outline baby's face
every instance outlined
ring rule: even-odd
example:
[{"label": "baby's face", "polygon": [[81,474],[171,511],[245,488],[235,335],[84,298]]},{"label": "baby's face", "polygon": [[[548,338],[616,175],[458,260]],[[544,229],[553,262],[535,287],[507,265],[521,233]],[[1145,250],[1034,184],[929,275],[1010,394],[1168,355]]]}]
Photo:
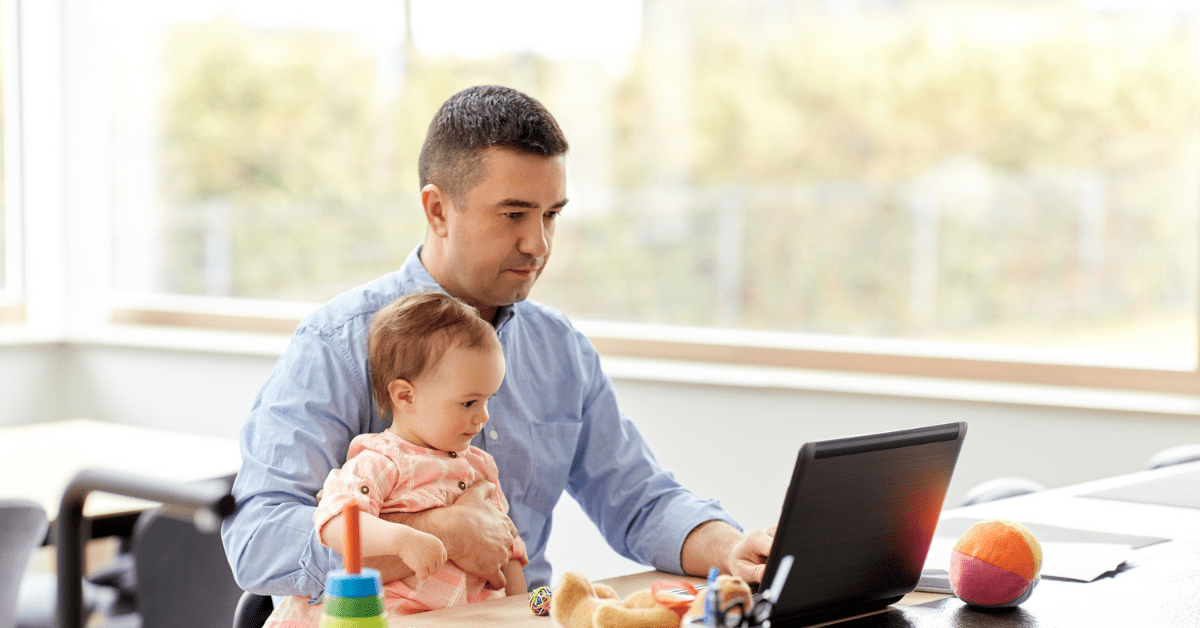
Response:
[{"label": "baby's face", "polygon": [[413,404],[415,413],[394,413],[396,423],[392,426],[402,438],[416,445],[446,451],[463,451],[488,421],[487,401],[499,388],[505,373],[505,363],[502,351],[498,341],[482,349],[471,349],[454,346],[446,351],[438,365],[413,381]]}]

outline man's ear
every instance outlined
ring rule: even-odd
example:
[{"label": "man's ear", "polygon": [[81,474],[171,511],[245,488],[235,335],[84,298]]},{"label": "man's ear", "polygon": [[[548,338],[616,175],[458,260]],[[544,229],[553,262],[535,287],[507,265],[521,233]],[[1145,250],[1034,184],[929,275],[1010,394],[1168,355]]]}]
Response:
[{"label": "man's ear", "polygon": [[430,231],[439,237],[445,237],[448,231],[447,222],[447,216],[453,208],[453,202],[445,191],[435,184],[428,184],[421,190],[421,198],[424,212]]},{"label": "man's ear", "polygon": [[415,388],[409,381],[402,379],[394,379],[389,383],[388,388],[389,396],[393,409],[393,413],[407,412],[411,412],[414,406],[415,400]]}]

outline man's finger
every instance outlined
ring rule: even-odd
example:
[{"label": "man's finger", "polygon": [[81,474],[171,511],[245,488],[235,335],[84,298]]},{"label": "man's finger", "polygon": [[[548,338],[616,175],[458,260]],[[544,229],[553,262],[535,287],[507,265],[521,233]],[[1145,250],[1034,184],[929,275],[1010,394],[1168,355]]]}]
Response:
[{"label": "man's finger", "polygon": [[773,535],[774,529],[772,528],[769,533],[764,531],[758,530],[752,532],[748,539],[751,550],[764,557],[769,556],[773,543]]},{"label": "man's finger", "polygon": [[507,583],[506,578],[501,569],[493,575],[488,577],[486,580],[495,590],[505,590]]},{"label": "man's finger", "polygon": [[455,501],[464,500],[470,502],[475,502],[484,503],[491,499],[492,494],[494,491],[494,486],[491,482],[485,481],[480,481],[473,484],[463,491]]}]

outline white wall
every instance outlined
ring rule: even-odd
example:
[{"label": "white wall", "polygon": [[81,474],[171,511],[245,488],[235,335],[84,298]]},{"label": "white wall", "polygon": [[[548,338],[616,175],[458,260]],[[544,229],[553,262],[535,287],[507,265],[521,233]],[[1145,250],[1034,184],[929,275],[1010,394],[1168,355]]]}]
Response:
[{"label": "white wall", "polygon": [[[774,524],[798,448],[804,441],[962,420],[971,426],[948,499],[953,506],[973,484],[999,476],[1022,475],[1052,487],[1138,470],[1152,454],[1175,443],[1200,442],[1200,418],[1194,417],[821,392],[694,385],[615,378],[623,410],[637,422],[663,464],[702,497],[717,497],[746,527],[763,527]],[[234,438],[258,389],[275,362],[272,356],[82,344],[47,344],[0,346],[0,426],[78,416]],[[595,579],[627,572],[636,567],[611,552],[568,497],[556,512],[557,527],[549,550],[557,572],[574,568]]]},{"label": "white wall", "polygon": [[66,351],[64,346],[58,343],[35,343],[0,347],[0,426],[37,422],[62,418],[66,408],[64,401],[76,384],[66,372]]}]

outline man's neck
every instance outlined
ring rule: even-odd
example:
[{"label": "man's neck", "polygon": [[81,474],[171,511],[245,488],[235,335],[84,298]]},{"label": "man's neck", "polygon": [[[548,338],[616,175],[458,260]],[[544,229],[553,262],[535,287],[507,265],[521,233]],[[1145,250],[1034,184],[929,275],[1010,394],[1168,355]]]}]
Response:
[{"label": "man's neck", "polygon": [[[462,297],[454,294],[446,288],[445,282],[441,279],[441,256],[436,244],[431,244],[427,239],[419,251],[418,259],[430,275],[441,288],[452,295],[461,299]],[[495,327],[497,323],[496,319],[500,311],[497,306],[483,307],[464,299],[463,300],[478,310],[481,318]]]}]

